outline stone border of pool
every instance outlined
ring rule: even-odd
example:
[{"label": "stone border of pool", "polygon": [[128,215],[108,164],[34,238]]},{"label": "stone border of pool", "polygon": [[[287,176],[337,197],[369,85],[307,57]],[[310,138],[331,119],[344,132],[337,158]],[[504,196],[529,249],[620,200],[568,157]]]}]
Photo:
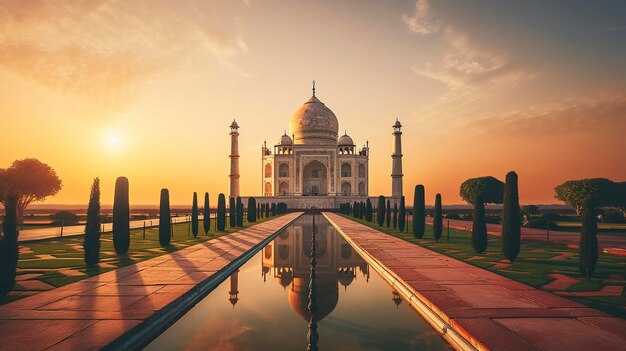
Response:
[{"label": "stone border of pool", "polygon": [[385,281],[387,281],[420,315],[457,350],[470,351],[474,351],[478,350],[463,335],[457,331],[448,323],[435,311],[418,299],[413,289],[390,273],[388,269],[377,261],[374,257],[365,250],[360,247],[324,212],[323,215],[329,222],[369,265],[377,271]]},{"label": "stone border of pool", "polygon": [[194,306],[203,298],[216,288],[231,275],[277,236],[281,233],[301,216],[304,212],[296,212],[297,216],[292,219],[266,238],[232,261],[226,266],[195,286],[158,312],[150,316],[141,323],[106,346],[103,350],[134,349],[138,349],[146,346],[156,337],[161,334]]},{"label": "stone border of pool", "polygon": [[302,212],[287,214],[215,239],[121,268],[0,306],[0,349],[41,350],[139,349],[161,333],[237,269],[301,216]]},{"label": "stone border of pool", "polygon": [[458,350],[522,350],[545,351],[605,349],[609,350],[626,349],[626,320],[611,316],[592,308],[534,288],[400,239],[336,214],[324,212],[324,216],[335,228],[374,269],[401,294],[403,298]]}]

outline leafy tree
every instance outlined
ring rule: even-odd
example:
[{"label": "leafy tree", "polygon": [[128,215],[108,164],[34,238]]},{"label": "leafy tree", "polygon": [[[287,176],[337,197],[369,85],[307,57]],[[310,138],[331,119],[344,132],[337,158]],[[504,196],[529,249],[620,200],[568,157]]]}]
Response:
[{"label": "leafy tree", "polygon": [[85,262],[89,267],[99,263],[100,243],[101,226],[100,207],[100,193],[99,178],[95,178],[92,184],[87,214],[84,239],[83,238],[84,258]]},{"label": "leafy tree", "polygon": [[236,202],[234,197],[229,197],[229,224],[230,228],[234,228],[236,225],[236,211],[237,213],[236,206]]},{"label": "leafy tree", "polygon": [[594,273],[598,257],[597,227],[596,206],[595,199],[589,198],[583,203],[582,210],[582,220],[583,218],[579,247],[579,269],[590,281],[592,273]]},{"label": "leafy tree", "polygon": [[614,206],[618,207],[623,206],[626,199],[623,195],[621,186],[607,179],[601,178],[594,178],[590,179],[572,180],[563,183],[555,188],[555,198],[573,207],[577,215],[580,215],[584,204],[588,199],[592,199],[596,206]]},{"label": "leafy tree", "polygon": [[26,158],[26,159],[14,161],[10,167],[6,169],[0,169],[0,201],[6,208],[7,204],[7,197],[1,195],[11,188],[11,193],[17,196],[17,213],[18,223],[23,223],[24,212],[27,206],[34,201],[43,201],[49,196],[54,196],[62,189],[62,182],[54,170],[48,165],[34,158]]},{"label": "leafy tree", "polygon": [[423,185],[416,185],[414,193],[413,214],[413,234],[415,238],[423,238],[425,230],[425,218],[426,214],[425,207],[425,190]]},{"label": "leafy tree", "polygon": [[257,216],[257,210],[256,199],[253,197],[249,197],[248,200],[248,222],[253,223],[251,222],[256,222]]},{"label": "leafy tree", "polygon": [[236,223],[237,227],[243,227],[243,226],[244,206],[240,197],[237,197],[236,202],[236,209],[237,213],[236,214],[237,218],[236,219]]},{"label": "leafy tree", "polygon": [[388,198],[386,205],[386,226],[388,229],[391,225],[391,210],[390,201]]},{"label": "leafy tree", "polygon": [[17,216],[19,195],[8,186],[3,189],[3,195],[5,211],[5,216],[3,224],[3,231],[4,235],[0,238],[0,296],[5,296],[8,292],[12,290],[15,283],[16,271],[19,252],[18,249],[18,221]]},{"label": "leafy tree", "polygon": [[441,194],[436,194],[433,219],[433,233],[434,237],[437,242],[441,238],[443,230],[442,202]]},{"label": "leafy tree", "polygon": [[518,175],[514,172],[509,172],[506,177],[503,201],[502,224],[502,249],[505,256],[512,262],[517,258],[520,250],[520,239],[521,231],[519,198],[518,187]]},{"label": "leafy tree", "polygon": [[115,249],[118,254],[126,254],[128,251],[130,243],[130,219],[129,196],[129,185],[127,177],[118,177],[115,184],[115,189],[113,209],[113,241]]},{"label": "leafy tree", "polygon": [[206,235],[210,229],[210,210],[209,193],[205,192],[204,200],[203,215],[203,228],[205,232]]},{"label": "leafy tree", "polygon": [[398,228],[400,232],[403,232],[405,228],[406,224],[406,214],[405,201],[405,197],[401,196],[400,200],[400,204],[398,212]]},{"label": "leafy tree", "polygon": [[60,210],[50,216],[50,218],[54,221],[59,224],[68,225],[73,225],[78,223],[79,221],[79,217],[74,213],[70,211],[64,210]]},{"label": "leafy tree", "polygon": [[226,222],[226,204],[225,195],[221,192],[218,197],[217,218],[216,217],[217,230],[219,231],[223,231],[225,230]]},{"label": "leafy tree", "polygon": [[169,197],[169,190],[165,188],[161,189],[160,198],[159,230],[159,241],[161,246],[169,246],[171,239],[171,213]]},{"label": "leafy tree", "polygon": [[485,210],[484,203],[479,192],[474,202],[474,210],[472,232],[472,243],[473,247],[477,253],[482,253],[486,250],[487,246],[487,228],[485,218]]},{"label": "leafy tree", "polygon": [[393,229],[395,230],[397,229],[398,215],[398,209],[397,202],[394,202],[393,213],[392,217],[392,221]]},{"label": "leafy tree", "polygon": [[[523,211],[526,215],[531,216],[535,215],[539,213],[539,209],[537,205],[534,205],[531,204],[523,206]],[[506,184],[505,186],[505,193],[506,191]]]},{"label": "leafy tree", "polygon": [[460,196],[467,202],[474,205],[477,197],[479,194],[484,204],[488,203],[501,204],[503,199],[504,183],[493,177],[489,176],[472,178],[465,181],[460,188]]},{"label": "leafy tree", "polygon": [[384,225],[385,215],[385,197],[381,195],[378,197],[377,212],[377,223],[380,227]]},{"label": "leafy tree", "polygon": [[199,211],[198,208],[197,194],[195,191],[193,194],[192,206],[191,217],[191,230],[194,237],[195,238],[197,238],[198,232]]},{"label": "leafy tree", "polygon": [[368,222],[372,222],[373,216],[373,211],[371,199],[367,198],[366,203],[366,219]]}]

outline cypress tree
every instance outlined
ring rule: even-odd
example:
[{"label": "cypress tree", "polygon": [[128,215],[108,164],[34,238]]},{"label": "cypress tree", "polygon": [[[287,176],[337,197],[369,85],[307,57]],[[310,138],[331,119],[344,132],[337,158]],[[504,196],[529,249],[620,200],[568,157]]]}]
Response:
[{"label": "cypress tree", "polygon": [[4,296],[13,289],[15,282],[17,262],[19,253],[18,248],[18,224],[17,211],[18,195],[11,193],[5,196],[5,216],[3,224],[3,236],[0,240],[0,296]]},{"label": "cypress tree", "polygon": [[406,214],[405,201],[405,197],[401,196],[400,200],[400,204],[398,212],[398,228],[400,232],[404,232],[404,231],[406,224]]},{"label": "cypress tree", "polygon": [[581,273],[583,273],[589,281],[593,273],[594,273],[598,257],[597,226],[597,220],[595,206],[595,202],[592,198],[588,198],[584,203],[582,207],[582,221],[581,234],[579,244],[579,268]]},{"label": "cypress tree", "polygon": [[199,211],[198,208],[197,194],[195,191],[193,194],[192,206],[191,219],[191,230],[194,237],[195,238],[197,238],[198,232]]},{"label": "cypress tree", "polygon": [[354,201],[352,211],[352,216],[355,218],[359,217],[358,216],[358,205],[356,201]]},{"label": "cypress tree", "polygon": [[436,194],[435,204],[434,208],[433,229],[433,233],[434,237],[437,242],[441,238],[443,230],[442,204],[441,194]]},{"label": "cypress tree", "polygon": [[271,214],[272,216],[276,216],[277,214],[277,208],[276,203],[272,203],[271,206]]},{"label": "cypress tree", "polygon": [[249,197],[248,200],[248,222],[253,223],[251,222],[256,222],[257,216],[257,211],[256,199],[253,197]]},{"label": "cypress tree", "polygon": [[234,228],[236,225],[236,211],[237,213],[236,206],[236,202],[234,197],[229,197],[229,224],[230,228]]},{"label": "cypress tree", "polygon": [[385,197],[381,195],[378,197],[377,212],[377,223],[380,227],[384,225],[385,215]]},{"label": "cypress tree", "polygon": [[209,193],[205,192],[204,202],[203,213],[203,228],[205,232],[206,235],[210,229],[210,210]]},{"label": "cypress tree", "polygon": [[268,218],[270,217],[270,208],[269,204],[266,203],[265,206],[265,217]]},{"label": "cypress tree", "polygon": [[159,241],[161,246],[169,246],[171,239],[171,214],[169,196],[169,190],[163,187],[160,194],[160,203],[159,226]]},{"label": "cypress tree", "polygon": [[216,220],[217,230],[220,231],[224,231],[226,226],[226,204],[225,195],[221,192],[218,197],[217,217]]},{"label": "cypress tree", "polygon": [[244,206],[240,197],[237,197],[236,204],[237,215],[236,222],[237,227],[243,227]]},{"label": "cypress tree", "polygon": [[257,205],[256,214],[256,218],[259,219],[261,218],[261,205],[259,202]]},{"label": "cypress tree", "polygon": [[390,200],[387,200],[386,207],[386,226],[388,229],[391,225],[391,211]]},{"label": "cypress tree", "polygon": [[367,197],[366,204],[366,219],[368,222],[372,222],[373,212],[372,203],[370,199],[368,198]]},{"label": "cypress tree", "polygon": [[100,215],[100,193],[99,178],[95,178],[92,184],[87,212],[87,216],[85,228],[85,233],[83,242],[85,263],[89,266],[95,265],[99,263],[100,243],[101,226],[100,223],[101,220]]},{"label": "cypress tree", "polygon": [[482,253],[486,250],[487,246],[487,230],[485,218],[485,212],[484,203],[480,194],[476,196],[474,206],[472,233],[472,244],[474,248],[477,253]]},{"label": "cypress tree", "polygon": [[502,225],[502,249],[505,256],[512,262],[517,258],[520,250],[520,237],[521,233],[520,212],[518,188],[518,175],[514,172],[509,172],[506,176],[503,200]]},{"label": "cypress tree", "polygon": [[416,185],[414,193],[413,214],[413,234],[415,238],[423,238],[425,230],[425,193],[423,185]]},{"label": "cypress tree", "polygon": [[127,177],[118,177],[115,184],[115,189],[113,209],[113,242],[117,254],[126,254],[128,251],[130,243],[130,222],[129,193],[129,183]]},{"label": "cypress tree", "polygon": [[395,230],[397,229],[398,215],[398,209],[397,202],[394,202],[393,215],[392,223],[394,231]]}]

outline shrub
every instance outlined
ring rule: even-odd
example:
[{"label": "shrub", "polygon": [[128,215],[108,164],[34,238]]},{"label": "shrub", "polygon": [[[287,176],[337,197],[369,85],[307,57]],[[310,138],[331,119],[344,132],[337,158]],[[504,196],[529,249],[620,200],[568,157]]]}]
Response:
[{"label": "shrub", "polygon": [[159,226],[159,241],[161,246],[169,246],[171,239],[171,213],[169,197],[169,190],[164,188],[165,189],[161,189],[160,198]]},{"label": "shrub", "polygon": [[403,232],[405,228],[406,224],[406,214],[405,201],[405,197],[401,196],[399,209],[398,212],[398,228],[400,232]]},{"label": "shrub", "polygon": [[562,216],[554,212],[548,212],[541,215],[540,218],[545,221],[559,221],[563,219]]},{"label": "shrub", "polygon": [[197,194],[195,191],[193,194],[192,204],[191,219],[191,230],[194,237],[195,238],[197,238],[198,232],[199,211],[198,208]]},{"label": "shrub", "polygon": [[226,222],[226,204],[225,195],[221,192],[218,197],[217,218],[216,217],[217,230],[219,231],[223,231],[225,230]]},{"label": "shrub", "polygon": [[210,229],[210,210],[209,193],[205,192],[204,200],[203,215],[203,228],[205,232],[206,235]]},{"label": "shrub", "polygon": [[72,212],[65,210],[60,210],[62,211],[58,211],[50,216],[50,219],[54,221],[58,224],[61,225],[61,224],[65,226],[77,224],[79,221],[79,217],[75,214]]},{"label": "shrub", "polygon": [[416,185],[414,193],[413,214],[413,234],[415,238],[423,238],[425,230],[425,190],[423,185]]},{"label": "shrub", "polygon": [[608,223],[613,223],[617,224],[626,223],[626,220],[624,216],[620,211],[614,210],[608,210],[610,211],[605,211],[603,218],[603,222]]},{"label": "shrub", "polygon": [[558,230],[558,226],[555,222],[541,218],[533,218],[528,221],[528,227],[530,228],[541,229]]},{"label": "shrub", "polygon": [[441,238],[443,229],[442,214],[442,200],[440,194],[436,194],[433,218],[433,233],[434,237],[437,242]]},{"label": "shrub", "polygon": [[249,197],[248,200],[248,222],[253,223],[251,222],[256,222],[257,216],[257,208],[256,199],[253,197]]},{"label": "shrub", "polygon": [[16,271],[19,252],[18,249],[18,220],[17,216],[18,208],[18,195],[14,194],[7,194],[4,198],[5,215],[3,225],[3,235],[0,241],[0,296],[5,296],[8,292],[12,290],[15,283]]},{"label": "shrub", "polygon": [[379,226],[383,226],[385,218],[385,197],[381,195],[378,197],[377,212],[377,223]]},{"label": "shrub", "polygon": [[115,184],[115,189],[113,209],[113,241],[115,249],[118,254],[126,254],[128,251],[130,243],[130,222],[129,193],[129,183],[127,177],[118,177]]},{"label": "shrub", "polygon": [[518,186],[518,175],[514,172],[509,172],[506,176],[503,201],[502,224],[502,249],[505,256],[512,262],[517,258],[520,250],[520,237],[521,233],[520,212]]},{"label": "shrub", "polygon": [[446,214],[445,217],[447,219],[457,220],[461,220],[461,216],[458,214],[453,213],[451,214]]},{"label": "shrub", "polygon": [[84,239],[83,238],[84,257],[85,263],[89,266],[95,265],[99,263],[101,225],[100,220],[100,195],[99,178],[95,178],[92,184],[87,214]]}]

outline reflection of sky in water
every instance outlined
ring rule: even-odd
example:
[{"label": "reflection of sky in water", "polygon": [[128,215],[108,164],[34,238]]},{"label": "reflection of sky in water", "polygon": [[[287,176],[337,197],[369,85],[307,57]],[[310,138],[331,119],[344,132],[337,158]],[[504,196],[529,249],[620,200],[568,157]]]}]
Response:
[{"label": "reflection of sky in water", "polygon": [[[147,347],[148,350],[304,350],[307,344],[310,260],[311,234],[311,216],[303,216],[249,261],[234,275],[225,281]],[[394,299],[393,290],[374,271],[370,272],[367,264],[322,216],[317,216],[316,256],[317,290],[319,350],[449,350],[447,343],[407,304]]]}]

